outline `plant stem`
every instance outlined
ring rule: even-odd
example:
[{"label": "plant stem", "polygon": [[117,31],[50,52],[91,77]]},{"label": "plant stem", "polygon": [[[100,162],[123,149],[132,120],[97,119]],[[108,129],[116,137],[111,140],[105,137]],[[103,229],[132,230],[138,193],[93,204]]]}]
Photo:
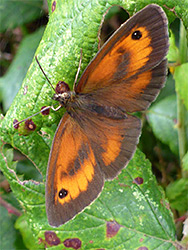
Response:
[{"label": "plant stem", "polygon": [[186,139],[185,116],[186,112],[185,107],[180,98],[179,94],[177,92],[177,109],[178,127],[178,133],[179,151],[180,162],[182,165],[182,160],[186,152]]},{"label": "plant stem", "polygon": [[187,44],[186,31],[183,25],[182,20],[180,23],[180,63],[182,64],[187,62],[188,60],[188,51]]},{"label": "plant stem", "polygon": [[[187,112],[183,103],[178,93],[177,94],[177,110],[178,128],[178,135],[179,151],[180,163],[182,167],[182,161],[187,149],[186,132],[185,120],[186,112]],[[187,45],[186,32],[182,22],[180,22],[180,51],[180,64],[186,63],[187,61],[187,57],[188,53]],[[185,172],[182,168],[182,176],[184,177],[188,177],[188,173],[187,171]]]}]

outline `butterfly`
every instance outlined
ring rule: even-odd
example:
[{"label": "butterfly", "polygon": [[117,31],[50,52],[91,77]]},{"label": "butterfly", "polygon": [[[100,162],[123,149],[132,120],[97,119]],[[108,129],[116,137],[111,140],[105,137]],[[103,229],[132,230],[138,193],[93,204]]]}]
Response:
[{"label": "butterfly", "polygon": [[46,209],[49,225],[57,227],[65,223],[71,219],[97,198],[103,189],[104,181],[114,179],[128,163],[132,157],[136,149],[141,131],[141,123],[139,119],[131,114],[137,111],[145,111],[155,99],[163,85],[166,78],[166,72],[167,62],[165,58],[168,50],[168,39],[167,18],[162,8],[154,4],[150,4],[138,12],[121,26],[109,39],[102,47],[86,68],[79,81],[71,92],[68,85],[62,82],[62,91],[58,91],[54,94],[53,99],[58,101],[66,110],[57,128],[52,145],[48,163],[46,187]]}]

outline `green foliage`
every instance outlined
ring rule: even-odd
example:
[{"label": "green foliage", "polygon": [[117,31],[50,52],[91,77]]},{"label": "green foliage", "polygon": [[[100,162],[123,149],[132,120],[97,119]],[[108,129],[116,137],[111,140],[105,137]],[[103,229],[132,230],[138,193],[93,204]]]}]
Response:
[{"label": "green foliage", "polygon": [[176,124],[177,112],[177,104],[176,97],[177,96],[173,95],[165,98],[159,102],[155,104],[149,109],[148,116],[149,122],[151,126],[156,137],[164,143],[168,145],[172,151],[173,153],[178,154],[178,136]]},{"label": "green foliage", "polygon": [[12,29],[32,21],[39,17],[40,17],[43,2],[42,0],[34,1],[27,1],[23,2],[18,0],[13,1],[1,0],[0,7],[0,32],[4,32],[8,29]]},{"label": "green foliage", "polygon": [[186,178],[182,178],[168,185],[166,192],[166,193],[171,205],[171,207],[179,211],[187,211],[188,209],[188,197],[187,193],[188,187],[188,179]]},{"label": "green foliage", "polygon": [[176,89],[177,93],[179,93],[181,99],[187,110],[188,110],[188,79],[186,77],[188,70],[188,63],[185,63],[175,68],[174,78],[176,82]]},{"label": "green foliage", "polygon": [[[23,165],[27,169],[22,177],[20,172],[13,159],[13,150],[2,147],[0,157],[0,166],[3,173],[9,182],[12,190],[23,208],[23,214],[16,222],[16,228],[20,230],[25,244],[28,249],[44,249],[44,247],[55,249],[68,249],[65,240],[78,238],[80,242],[73,241],[72,245],[81,243],[81,249],[138,249],[144,247],[151,249],[175,249],[175,230],[171,212],[162,190],[158,185],[154,176],[151,171],[151,165],[142,152],[138,150],[126,169],[112,182],[106,182],[101,196],[90,206],[68,223],[56,229],[48,225],[45,209],[45,181],[47,162],[52,140],[59,121],[63,114],[62,110],[55,112],[51,111],[49,116],[40,115],[31,118],[37,126],[36,131],[31,133],[27,136],[19,135],[19,131],[13,128],[14,119],[21,120],[39,111],[41,107],[53,104],[51,98],[53,91],[47,83],[35,60],[30,63],[43,30],[41,29],[30,35],[26,34],[22,44],[15,59],[6,75],[0,79],[0,94],[5,110],[12,104],[1,123],[0,135],[1,140],[22,152],[34,164],[44,180],[40,181],[40,176],[35,173],[28,174],[28,162]],[[81,74],[97,51],[98,45],[98,34],[102,18],[107,9],[113,5],[120,5],[128,11],[131,15],[154,1],[146,0],[132,1],[114,0],[90,1],[56,0],[56,9],[52,13],[52,2],[48,1],[49,7],[49,21],[41,41],[35,53],[51,82],[55,85],[60,79],[72,86],[79,62],[81,47],[83,51],[83,58],[81,68]],[[172,90],[164,89],[159,101],[152,106],[147,114],[150,126],[156,138],[168,146],[178,161],[179,139],[177,120],[177,111],[176,97]],[[171,207],[182,213],[186,210],[185,200],[187,181],[181,178],[167,186],[167,194]],[[10,20],[3,22],[2,31],[8,28],[14,28],[38,17],[38,12],[31,8],[28,10],[29,2],[20,3],[23,14],[23,20],[16,20],[14,13],[17,2],[3,1],[2,5],[12,13]],[[174,77],[176,90],[187,109],[187,64],[185,63],[174,69]],[[177,17],[169,10],[173,8],[177,15],[182,19],[186,29],[188,28],[186,3],[177,0],[167,1],[155,1],[162,6],[167,5],[168,9],[164,8],[171,23]],[[179,61],[181,57],[179,50],[175,43],[175,39],[172,34],[171,47],[169,53],[169,60],[175,62]],[[182,160],[182,171],[187,171],[187,153]],[[13,97],[24,76],[25,78],[20,89],[13,102]],[[137,177],[143,180],[143,184],[136,184]],[[18,249],[12,245],[4,245],[11,249]],[[11,234],[15,240],[16,235],[14,229]],[[4,12],[1,20],[7,20]],[[173,77],[168,78],[170,85]],[[34,1],[33,6],[41,2]],[[18,73],[18,65],[22,68]],[[185,128],[188,121],[185,119]],[[25,76],[26,69],[30,66]],[[23,173],[23,167],[19,167]],[[13,225],[15,219],[10,223]],[[4,244],[13,244],[10,242]]]},{"label": "green foliage", "polygon": [[25,246],[29,249],[33,249],[37,250],[40,249],[44,249],[44,245],[39,244],[36,240],[35,234],[34,236],[31,226],[30,228],[27,222],[27,215],[24,214],[18,218],[15,224],[15,228],[19,230],[21,232]]},{"label": "green foliage", "polygon": [[7,209],[2,206],[0,206],[0,215],[1,213],[0,220],[1,229],[0,232],[0,241],[1,239],[0,249],[3,250],[13,249],[17,250],[24,249],[25,247],[24,245],[20,234],[19,231],[15,230],[14,225],[15,222],[17,218],[14,214],[8,213]]},{"label": "green foliage", "polygon": [[19,49],[11,65],[8,70],[4,76],[0,78],[0,95],[4,110],[7,111],[21,86],[23,80],[31,63],[33,57],[36,49],[42,37],[42,35],[44,30],[43,27],[32,34],[25,37],[20,45]]},{"label": "green foliage", "polygon": [[183,160],[183,169],[186,171],[188,171],[188,152],[187,152],[184,157]]}]

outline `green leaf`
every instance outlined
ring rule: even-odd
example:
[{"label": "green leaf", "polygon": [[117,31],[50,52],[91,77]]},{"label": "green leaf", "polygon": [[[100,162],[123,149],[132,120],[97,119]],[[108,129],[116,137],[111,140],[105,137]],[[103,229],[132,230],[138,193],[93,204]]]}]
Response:
[{"label": "green leaf", "polygon": [[23,242],[21,236],[17,230],[15,230],[14,225],[15,221],[17,217],[13,214],[9,213],[8,212],[6,208],[2,206],[0,206],[0,226],[1,224],[0,237],[1,241],[0,248],[2,250],[16,250],[25,249],[25,247],[23,244]]},{"label": "green leaf", "polygon": [[170,206],[174,209],[178,210],[180,212],[186,212],[188,209],[188,197],[187,193],[188,187],[188,179],[184,178],[183,178],[171,183],[167,186],[166,193],[168,199],[170,203]]},{"label": "green leaf", "polygon": [[21,233],[24,241],[24,243],[28,249],[33,249],[37,250],[40,249],[44,249],[44,246],[43,246],[37,242],[33,234],[33,232],[29,226],[27,222],[25,214],[24,214],[18,218],[15,224],[15,228],[20,230]]},{"label": "green leaf", "polygon": [[43,3],[43,1],[42,0],[34,1],[23,1],[15,0],[13,1],[1,0],[0,5],[0,32],[4,32],[8,29],[12,29],[36,19],[41,16],[41,11]]},{"label": "green leaf", "polygon": [[[19,211],[21,211],[21,207],[19,202],[16,198],[13,192],[12,193],[10,189],[10,193],[9,191],[8,187],[9,189],[8,182],[7,184],[7,189],[4,189],[2,185],[2,188],[0,184],[0,188],[1,198],[11,206],[18,210]],[[4,179],[5,182],[5,178],[1,173],[0,178],[1,176],[0,181],[1,185],[2,184]]]},{"label": "green leaf", "polygon": [[[17,193],[17,196],[26,212],[19,220],[16,224],[16,228],[20,229],[24,238],[24,242],[28,241],[28,238],[32,231],[35,241],[31,238],[29,242],[30,249],[39,249],[44,245],[54,245],[58,242],[59,246],[54,249],[66,249],[66,240],[71,239],[82,245],[82,249],[96,249],[100,248],[115,249],[136,249],[142,246],[150,248],[150,246],[165,250],[166,249],[176,249],[172,246],[175,242],[175,230],[172,215],[168,208],[168,204],[164,197],[164,193],[157,183],[154,176],[152,175],[150,163],[145,158],[144,154],[137,150],[135,156],[126,169],[112,182],[106,182],[104,189],[100,197],[90,206],[85,209],[85,211],[76,216],[73,220],[62,226],[55,229],[49,226],[47,220],[45,211],[44,190],[44,184],[38,184],[31,181],[22,183],[17,181],[15,173],[10,172],[9,166],[3,166],[2,169],[5,175],[8,175],[12,190]],[[36,248],[36,244],[39,239],[40,245]]]},{"label": "green leaf", "polygon": [[0,166],[2,171],[9,182],[11,189],[15,194],[19,201],[21,201],[22,206],[26,207],[28,203],[29,204],[33,202],[35,205],[41,203],[41,199],[44,204],[44,183],[40,183],[35,181],[21,181],[18,177],[16,171],[16,164],[13,160],[12,162],[13,156],[13,150],[4,148],[0,151]]},{"label": "green leaf", "polygon": [[169,51],[167,57],[168,61],[173,62],[178,62],[179,60],[179,50],[176,45],[175,40],[175,35],[171,32],[173,31],[170,31],[169,44],[170,44],[169,49]]},{"label": "green leaf", "polygon": [[168,145],[173,153],[178,154],[178,136],[176,124],[177,114],[177,110],[176,97],[177,96],[174,95],[167,97],[162,100],[156,104],[152,105],[147,114],[148,120],[151,127],[156,137],[164,143]]},{"label": "green leaf", "polygon": [[42,181],[42,177],[41,175],[34,165],[28,160],[23,160],[25,161],[19,161],[17,165],[16,171],[18,175],[22,175],[23,179],[23,180],[27,180],[32,179],[38,181]]},{"label": "green leaf", "polygon": [[155,101],[155,103],[156,103],[160,101],[166,97],[170,95],[171,95],[175,94],[175,82],[173,77],[172,74],[169,74],[166,80],[165,86],[162,88],[160,92]]},{"label": "green leaf", "polygon": [[188,110],[188,63],[185,63],[175,68],[174,76],[175,82],[176,90],[180,96],[180,97],[184,104],[187,110]]},{"label": "green leaf", "polygon": [[10,106],[13,100],[21,86],[23,80],[30,65],[35,52],[44,31],[44,30],[45,29],[41,28],[40,29],[30,35],[26,36],[23,40],[19,47],[17,54],[8,70],[4,76],[0,78],[0,95],[3,105],[4,110],[6,111]]}]

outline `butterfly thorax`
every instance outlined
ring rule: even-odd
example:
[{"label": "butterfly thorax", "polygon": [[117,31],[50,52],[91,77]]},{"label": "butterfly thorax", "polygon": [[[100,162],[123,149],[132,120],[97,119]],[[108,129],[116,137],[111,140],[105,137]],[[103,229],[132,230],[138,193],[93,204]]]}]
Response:
[{"label": "butterfly thorax", "polygon": [[51,98],[54,100],[58,101],[60,104],[61,105],[66,108],[68,106],[70,106],[68,104],[74,101],[75,97],[75,92],[73,91],[68,91],[63,93],[59,93],[53,94],[55,95]]}]

